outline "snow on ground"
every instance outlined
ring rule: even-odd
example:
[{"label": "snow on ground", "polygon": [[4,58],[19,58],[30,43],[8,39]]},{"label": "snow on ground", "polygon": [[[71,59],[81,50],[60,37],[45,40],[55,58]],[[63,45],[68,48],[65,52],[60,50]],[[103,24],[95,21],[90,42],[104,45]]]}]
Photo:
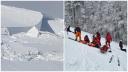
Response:
[{"label": "snow on ground", "polygon": [[[21,70],[21,71],[25,70],[30,71],[35,70],[39,71],[40,70],[53,70],[51,71],[58,70],[63,70],[63,39],[62,34],[60,37],[59,34],[63,29],[60,29],[63,28],[63,19],[57,19],[53,20],[50,24],[50,26],[55,32],[56,33],[52,33],[44,31],[40,31],[43,18],[43,15],[39,12],[34,11],[21,8],[20,8],[5,6],[2,5],[2,29],[2,33],[1,51],[2,53],[1,58],[2,64],[1,69],[6,71],[13,70]],[[12,34],[8,34],[8,32],[10,33]],[[59,28],[60,26],[61,28]]]},{"label": "snow on ground", "polygon": [[19,33],[11,36],[3,35],[2,36],[2,45],[1,49],[2,53],[2,70],[62,70],[63,68],[63,38],[59,37],[56,35],[52,33],[46,32],[40,32],[40,36],[35,38],[28,36],[23,32],[24,33]]},{"label": "snow on ground", "polygon": [[64,24],[64,20],[62,19],[57,19],[53,20],[49,20],[48,23],[54,32],[58,35],[62,37],[63,37],[64,33],[64,27],[65,29],[63,22]]},{"label": "snow on ground", "polygon": [[39,31],[35,26],[31,28],[26,34],[27,36],[34,37],[38,37],[39,33]]},{"label": "snow on ground", "polygon": [[2,35],[9,35],[9,32],[7,28],[0,28],[0,31]]},{"label": "snow on ground", "polygon": [[[91,71],[89,70],[93,71],[96,70],[101,71],[99,70],[106,71],[126,71],[127,69],[127,53],[124,52],[120,50],[119,49],[118,43],[117,43],[113,41],[111,44],[112,53],[108,52],[105,54],[100,53],[100,50],[96,48],[88,46],[89,45],[82,44],[73,40],[67,38],[70,37],[74,39],[75,39],[75,38],[74,34],[70,33],[67,36],[65,32],[65,39],[64,50],[65,54],[64,52],[65,57],[64,60],[65,58],[64,65],[64,70],[78,71],[80,70],[84,71],[82,70]],[[82,32],[82,37],[83,39],[85,35],[88,35],[90,40],[93,35],[86,32]],[[112,62],[113,63],[109,63],[109,61],[112,55],[114,55]],[[102,45],[104,45],[105,41],[104,37],[103,39],[102,37],[101,40]],[[119,58],[120,62],[120,66],[118,66],[117,58]],[[124,46],[125,49],[128,47]],[[73,31],[73,28],[70,29]]]},{"label": "snow on ground", "polygon": [[20,61],[15,61],[1,60],[1,64],[3,65],[4,63],[4,66],[1,66],[1,69],[7,71],[7,70],[10,71],[24,71],[22,70],[27,71],[43,71],[41,70],[47,71],[51,71],[56,70],[54,71],[63,70],[63,66],[62,68],[63,64],[61,62],[55,61],[44,61],[40,60],[36,61],[31,61],[27,62],[29,61],[25,61],[19,62]]}]

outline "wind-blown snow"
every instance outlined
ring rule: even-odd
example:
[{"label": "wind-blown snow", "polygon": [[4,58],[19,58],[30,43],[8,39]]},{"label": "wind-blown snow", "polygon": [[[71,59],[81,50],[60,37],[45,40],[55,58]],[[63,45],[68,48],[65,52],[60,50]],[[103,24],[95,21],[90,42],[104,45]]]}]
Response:
[{"label": "wind-blown snow", "polygon": [[43,16],[40,12],[38,12],[34,11],[21,8],[11,7],[2,5],[1,8],[2,12],[1,13],[2,17],[1,15],[1,23],[2,21],[1,25],[2,23],[1,27],[30,27],[36,25],[42,20]]},{"label": "wind-blown snow", "polygon": [[[84,71],[82,70],[91,71],[89,70],[93,71],[97,70],[99,71],[103,70],[101,71],[126,71],[127,69],[127,53],[124,52],[119,49],[118,43],[117,43],[113,41],[111,44],[112,53],[108,52],[104,54],[100,53],[100,50],[96,48],[92,47],[89,46],[75,41],[73,40],[68,39],[68,37],[70,37],[74,39],[75,39],[75,38],[74,34],[70,33],[67,35],[65,35],[65,47],[64,51],[66,53],[64,53],[65,55],[64,70],[78,71],[80,70]],[[93,35],[86,32],[82,32],[82,37],[83,39],[85,35],[88,35],[90,40],[92,41],[91,39],[92,36]],[[102,47],[104,45],[105,41],[105,39],[103,38],[101,38]],[[112,62],[113,63],[109,63],[110,58],[113,54],[114,56]],[[118,66],[117,58],[118,59],[119,57],[120,62],[120,66]],[[124,46],[125,49],[128,47]],[[73,31],[72,27],[71,30]]]}]

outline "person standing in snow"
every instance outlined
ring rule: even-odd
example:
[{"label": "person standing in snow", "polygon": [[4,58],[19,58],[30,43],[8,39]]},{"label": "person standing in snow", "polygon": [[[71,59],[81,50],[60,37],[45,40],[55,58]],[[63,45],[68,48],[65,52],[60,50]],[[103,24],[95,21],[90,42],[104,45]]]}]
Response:
[{"label": "person standing in snow", "polygon": [[80,42],[81,40],[81,31],[80,27],[76,26],[74,31],[76,39],[74,40],[77,41],[78,39],[78,37]]},{"label": "person standing in snow", "polygon": [[126,49],[123,49],[123,44],[122,40],[120,40],[119,45],[119,46],[121,50],[126,52]]},{"label": "person standing in snow", "polygon": [[71,32],[70,28],[70,24],[66,29],[68,35],[68,32]]},{"label": "person standing in snow", "polygon": [[119,46],[122,51],[123,47],[123,43],[122,40],[121,41],[120,39]]},{"label": "person standing in snow", "polygon": [[100,43],[101,37],[99,32],[96,33],[96,39],[97,37],[99,46],[101,46],[101,41]]},{"label": "person standing in snow", "polygon": [[106,45],[108,42],[109,46],[110,48],[110,43],[112,40],[112,38],[109,32],[107,32],[106,39]]}]

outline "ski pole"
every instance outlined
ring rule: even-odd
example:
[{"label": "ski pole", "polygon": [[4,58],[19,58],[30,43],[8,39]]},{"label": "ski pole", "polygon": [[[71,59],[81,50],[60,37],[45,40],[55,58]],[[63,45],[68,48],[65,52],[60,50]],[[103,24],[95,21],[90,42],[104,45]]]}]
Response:
[{"label": "ski pole", "polygon": [[111,63],[114,56],[115,55],[112,55],[109,61],[109,63]]},{"label": "ski pole", "polygon": [[120,61],[118,56],[118,66],[120,66]]}]

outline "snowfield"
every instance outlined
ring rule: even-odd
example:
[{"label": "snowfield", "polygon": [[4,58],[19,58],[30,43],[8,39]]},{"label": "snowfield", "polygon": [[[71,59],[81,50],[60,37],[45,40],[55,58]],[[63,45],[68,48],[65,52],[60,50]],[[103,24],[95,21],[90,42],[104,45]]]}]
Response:
[{"label": "snowfield", "polygon": [[[64,66],[64,70],[75,71],[126,71],[127,69],[127,53],[120,50],[117,42],[112,41],[111,45],[112,53],[108,52],[104,54],[100,53],[100,50],[96,48],[92,47],[89,46],[75,41],[67,38],[70,38],[68,37],[75,39],[75,38],[74,34],[70,33],[68,35],[65,33],[64,52],[65,56]],[[92,34],[90,34],[86,32],[82,32],[82,37],[83,39],[85,35],[88,35],[90,40],[92,39]],[[104,45],[105,41],[105,40],[102,36],[101,41],[102,45]],[[114,56],[111,63],[109,63],[109,61],[112,55],[114,55]],[[120,61],[120,66],[118,66],[118,57]],[[128,47],[124,46],[125,49]],[[74,31],[72,27],[71,29],[73,31]]]}]

